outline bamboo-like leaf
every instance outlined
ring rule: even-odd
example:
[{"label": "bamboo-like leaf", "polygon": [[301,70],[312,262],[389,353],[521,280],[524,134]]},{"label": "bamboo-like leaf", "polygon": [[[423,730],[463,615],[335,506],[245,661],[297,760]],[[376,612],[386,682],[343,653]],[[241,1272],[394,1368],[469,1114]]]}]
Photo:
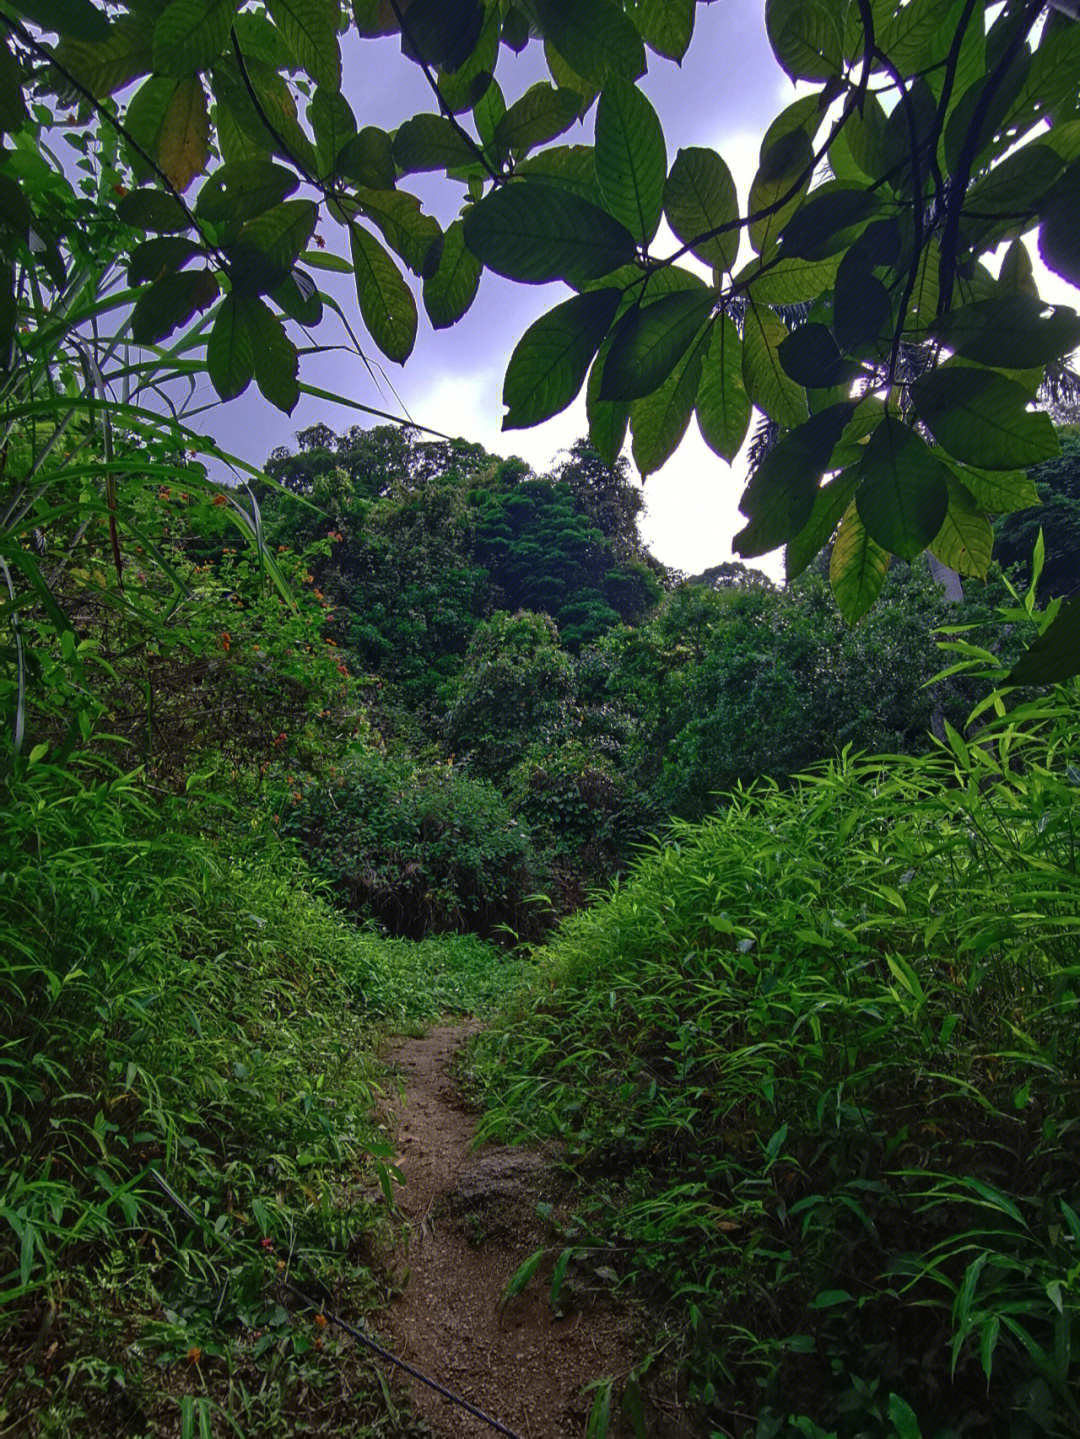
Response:
[{"label": "bamboo-like leaf", "polygon": [[1008,676],[1006,683],[1020,685],[1040,685],[1054,683],[1062,683],[1080,673],[1080,594],[1066,601],[1049,625],[1022,656]]}]

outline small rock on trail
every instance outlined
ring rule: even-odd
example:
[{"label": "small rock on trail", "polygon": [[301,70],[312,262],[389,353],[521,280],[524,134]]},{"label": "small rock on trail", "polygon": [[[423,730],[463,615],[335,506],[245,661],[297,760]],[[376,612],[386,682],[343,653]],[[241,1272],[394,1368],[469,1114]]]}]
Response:
[{"label": "small rock on trail", "polygon": [[[527,1439],[580,1439],[594,1396],[583,1389],[595,1379],[615,1377],[616,1393],[609,1433],[612,1439],[633,1439],[617,1410],[617,1397],[629,1372],[645,1350],[632,1310],[617,1300],[575,1304],[561,1320],[551,1310],[542,1271],[521,1296],[503,1304],[502,1291],[521,1262],[549,1238],[536,1204],[544,1200],[557,1206],[568,1197],[568,1180],[540,1152],[491,1146],[471,1154],[476,1119],[465,1109],[448,1069],[456,1051],[480,1026],[474,1022],[432,1028],[424,1038],[407,1040],[390,1052],[405,1080],[405,1097],[393,1105],[398,1120],[396,1161],[407,1181],[397,1197],[410,1222],[407,1249],[397,1256],[397,1270],[408,1282],[389,1312],[388,1325],[400,1353],[416,1367]],[[416,1380],[410,1383],[413,1406],[444,1439],[490,1439],[495,1431]],[[661,1439],[694,1432],[676,1413],[650,1415],[649,1435]]]}]

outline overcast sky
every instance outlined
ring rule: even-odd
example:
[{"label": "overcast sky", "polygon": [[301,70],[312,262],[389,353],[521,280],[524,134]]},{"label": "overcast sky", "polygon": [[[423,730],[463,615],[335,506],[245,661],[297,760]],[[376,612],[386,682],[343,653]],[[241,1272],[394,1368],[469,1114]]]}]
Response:
[{"label": "overcast sky", "polygon": [[[384,362],[372,345],[368,355],[376,374],[345,349],[302,359],[301,380],[449,434],[479,442],[496,454],[520,456],[540,471],[587,429],[583,396],[567,411],[535,429],[501,432],[501,384],[509,354],[529,324],[570,292],[560,284],[525,286],[484,272],[475,302],[465,317],[449,330],[433,332],[423,311],[419,281],[406,274],[416,293],[421,320],[414,352],[403,367]],[[716,147],[732,168],[744,207],[763,131],[795,91],[774,61],[765,35],[761,0],[729,0],[698,7],[695,36],[681,67],[648,52],[649,71],[640,84],[662,117],[670,163],[679,147],[694,144]],[[647,480],[645,537],[656,556],[667,564],[692,573],[731,557],[731,538],[744,522],[736,510],[746,470],[740,459],[730,468],[705,447],[694,425],[667,466]],[[350,34],[344,52],[344,89],[359,122],[394,129],[407,117],[436,107],[421,70],[401,57],[398,40],[361,41]],[[303,396],[291,417],[263,402],[253,384],[242,398],[211,410],[196,423],[223,447],[258,465],[277,444],[294,445],[294,432],[320,419],[337,430],[368,421],[356,412]],[[497,76],[509,103],[537,80],[548,78],[540,46],[531,43],[521,57],[502,52]],[[440,176],[410,176],[404,183],[445,226],[459,214],[463,189]],[[349,278],[318,273],[319,285],[335,295],[366,343]],[[584,122],[560,138],[559,143],[591,143],[593,109]],[[314,334],[322,344],[344,338],[330,313]],[[343,249],[343,232],[327,220],[320,228],[329,248]],[[780,554],[758,563],[780,577]],[[212,399],[208,384],[197,400]]]}]

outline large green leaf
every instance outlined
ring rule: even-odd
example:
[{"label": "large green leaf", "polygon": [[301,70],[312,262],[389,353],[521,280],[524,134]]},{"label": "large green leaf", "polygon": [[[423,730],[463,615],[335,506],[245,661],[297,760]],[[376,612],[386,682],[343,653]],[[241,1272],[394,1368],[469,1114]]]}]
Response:
[{"label": "large green leaf", "polygon": [[827,325],[817,322],[805,322],[789,334],[778,347],[777,353],[786,374],[799,385],[809,388],[826,389],[852,377],[854,367],[844,360]]},{"label": "large green leaf", "polygon": [[820,190],[813,191],[784,225],[779,237],[783,255],[808,260],[821,260],[847,247],[851,242],[853,230],[870,219],[880,208],[881,203],[876,193],[868,190],[821,186]]},{"label": "large green leaf", "polygon": [[1030,143],[1019,148],[993,168],[966,193],[962,215],[962,233],[970,245],[985,248],[1005,236],[1022,234],[1033,226],[1037,218],[1041,201],[1058,179],[1064,167],[1061,159],[1048,144]]},{"label": "large green leaf", "polygon": [[[205,93],[197,76],[181,79],[151,77],[142,84],[130,102],[125,117],[126,128],[143,150],[153,158],[175,188],[182,193],[205,167],[209,157],[209,124]],[[132,162],[137,174],[143,175],[151,172],[138,155],[133,155]]]},{"label": "large green leaf", "polygon": [[423,281],[424,306],[434,329],[446,328],[455,324],[470,307],[476,295],[482,267],[465,244],[463,222],[457,219],[446,230],[438,267],[435,272]]},{"label": "large green leaf", "polygon": [[943,523],[949,506],[948,472],[923,439],[901,420],[887,415],[873,432],[861,460],[862,481],[855,500],[857,511],[870,536],[884,549],[910,562],[933,541]]},{"label": "large green leaf", "polygon": [[695,0],[627,0],[626,9],[645,42],[650,48],[669,59],[681,61],[687,50],[692,36],[695,16]]},{"label": "large green leaf", "polygon": [[809,412],[804,388],[791,380],[784,370],[779,358],[779,348],[789,333],[782,320],[766,308],[750,301],[747,307],[744,323],[743,350],[743,374],[747,392],[752,402],[778,424],[791,427],[802,424],[808,417]]},{"label": "large green leaf", "polygon": [[268,161],[242,161],[225,164],[214,170],[201,187],[195,203],[195,213],[200,220],[213,224],[228,222],[233,225],[240,225],[287,199],[297,189],[299,181],[294,172]]},{"label": "large green leaf", "polygon": [[403,364],[414,346],[418,319],[414,299],[394,261],[372,234],[354,222],[350,226],[350,241],[359,303],[364,322],[379,349],[390,359]]},{"label": "large green leaf", "polygon": [[1038,245],[1041,258],[1048,268],[1075,286],[1080,286],[1080,227],[1076,222],[1078,200],[1080,196],[1080,161],[1071,164],[1062,180],[1055,186],[1051,203],[1042,211]]},{"label": "large green leaf", "polygon": [[[238,61],[227,53],[212,69],[214,92],[220,103],[218,109],[218,130],[223,156],[226,160],[261,158],[271,150],[315,173],[320,165],[315,148],[298,122],[295,101],[290,87],[274,68],[254,58],[245,58],[246,81],[241,74]],[[238,134],[227,139],[221,109],[231,118],[233,128]],[[248,91],[249,82],[256,99]]]},{"label": "large green leaf", "polygon": [[678,151],[664,188],[664,210],[672,231],[699,260],[717,270],[727,271],[734,265],[738,249],[739,233],[737,227],[705,239],[698,238],[726,226],[736,226],[739,216],[738,198],[734,181],[724,159],[713,150],[701,147],[689,147]]},{"label": "large green leaf", "polygon": [[[457,69],[443,69],[438,82],[441,105],[454,114],[474,108],[493,81],[500,40],[501,22],[501,6],[491,4],[481,16],[481,32],[470,53]],[[475,0],[468,0],[464,7],[457,5],[456,0],[449,0],[450,23],[455,24],[458,36],[467,35],[461,21],[462,9],[469,18],[476,13]]]},{"label": "large green leaf", "polygon": [[600,385],[611,344],[610,332],[599,350],[589,374],[586,389],[586,411],[591,445],[606,463],[613,466],[624,446],[629,418],[629,401],[600,401],[599,396]]},{"label": "large green leaf", "polygon": [[496,146],[515,155],[522,155],[535,146],[546,143],[564,132],[579,118],[583,104],[582,97],[574,91],[553,86],[545,81],[532,86],[514,102],[496,124],[492,137]]},{"label": "large green leaf", "polygon": [[534,284],[561,278],[577,285],[602,276],[634,258],[637,249],[632,234],[603,210],[567,190],[534,181],[520,181],[493,191],[470,210],[465,219],[465,239],[471,251],[490,269],[509,278]]},{"label": "large green leaf", "polygon": [[247,388],[254,376],[254,353],[251,333],[247,323],[246,313],[249,302],[232,291],[222,302],[217,312],[207,344],[206,359],[209,376],[216,392],[223,401],[235,398]]},{"label": "large green leaf", "polygon": [[1064,604],[1049,625],[1019,660],[1009,675],[1006,683],[1017,685],[1039,685],[1064,682],[1080,672],[1080,595],[1075,595]]},{"label": "large green leaf", "polygon": [[770,139],[768,134],[762,148],[759,167],[751,186],[749,198],[749,238],[756,253],[763,254],[771,248],[787,221],[799,206],[809,181],[813,152],[810,136],[801,124]]},{"label": "large green leaf", "polygon": [[716,454],[731,463],[741,447],[748,429],[751,411],[751,403],[744,384],[742,369],[742,342],[734,323],[727,315],[721,315],[713,322],[709,348],[704,360],[697,400],[697,420],[703,439]]},{"label": "large green leaf", "polygon": [[844,515],[833,547],[830,564],[830,581],[840,612],[849,624],[855,624],[872,607],[883,586],[890,560],[889,553],[870,538],[852,502]]},{"label": "large green leaf", "polygon": [[579,294],[550,310],[526,330],[510,358],[503,386],[503,403],[509,408],[502,425],[504,430],[534,425],[565,409],[577,395],[585,379],[586,372],[610,326],[623,296],[620,289],[600,289]]},{"label": "large green leaf", "polygon": [[254,297],[244,301],[253,350],[255,378],[260,391],[275,407],[286,413],[291,413],[299,398],[298,370],[299,363],[297,350],[289,339],[281,322],[261,299]]},{"label": "large green leaf", "polygon": [[340,11],[334,0],[266,0],[266,7],[300,65],[319,85],[339,90],[341,83],[341,62],[337,28]]},{"label": "large green leaf", "polygon": [[208,308],[218,296],[218,281],[210,270],[202,269],[171,274],[144,289],[132,310],[131,327],[132,339],[138,344],[156,344],[187,323],[196,312]]},{"label": "large green leaf", "polygon": [[100,99],[122,89],[139,76],[149,73],[153,67],[152,53],[155,15],[151,14],[133,13],[120,16],[109,25],[107,38],[99,43],[62,39],[57,49],[57,59],[83,85]]},{"label": "large green leaf", "polygon": [[929,547],[935,557],[958,574],[983,579],[991,561],[993,545],[993,528],[979,509],[971,492],[950,473],[948,477],[949,504],[947,513],[940,530]]},{"label": "large green leaf", "polygon": [[434,273],[439,263],[443,238],[441,228],[435,218],[422,212],[420,199],[410,193],[396,189],[377,191],[356,187],[354,194],[364,216],[377,226],[390,246],[419,277]]},{"label": "large green leaf", "polygon": [[319,86],[307,110],[307,116],[314,132],[321,176],[332,177],[337,173],[337,159],[342,149],[357,133],[356,121],[352,110],[340,91]]},{"label": "large green leaf", "polygon": [[765,21],[769,40],[778,62],[792,79],[825,80],[840,74],[843,63],[843,12],[834,0],[766,0]]},{"label": "large green leaf", "polygon": [[475,158],[475,154],[449,119],[441,115],[421,114],[406,121],[400,126],[393,140],[393,159],[401,172],[410,173],[451,169],[469,165]]},{"label": "large green leaf", "polygon": [[1024,386],[991,371],[950,363],[920,378],[911,388],[916,410],[937,441],[957,460],[981,468],[1001,470],[1027,467],[1059,454],[1058,441],[1049,415],[1028,411],[1031,395]]},{"label": "large green leaf", "polygon": [[642,92],[635,85],[612,76],[605,84],[598,103],[595,131],[595,162],[597,178],[606,208],[637,240],[647,244],[656,234],[662,212],[666,171],[666,152],[663,134],[656,112]]},{"label": "large green leaf", "polygon": [[12,0],[12,8],[45,31],[82,41],[95,42],[106,40],[108,33],[108,21],[104,12],[88,0]]},{"label": "large green leaf", "polygon": [[775,250],[766,256],[754,259],[740,269],[735,278],[735,283],[741,293],[745,293],[757,303],[765,305],[789,305],[815,299],[833,286],[841,259],[840,255],[833,255],[824,260],[814,262],[796,259],[781,259]]},{"label": "large green leaf", "polygon": [[314,326],[320,323],[323,313],[323,300],[313,278],[298,266],[294,266],[288,278],[270,292],[271,298],[286,315],[305,326]]},{"label": "large green leaf", "polygon": [[929,62],[927,53],[932,46],[953,4],[953,0],[912,0],[909,4],[895,11],[876,38],[877,46],[902,73],[907,74]]},{"label": "large green leaf", "polygon": [[157,21],[153,39],[153,68],[157,74],[181,78],[210,65],[226,47],[236,7],[235,0],[171,0]]},{"label": "large green leaf", "polygon": [[703,329],[696,340],[678,362],[666,381],[654,392],[630,403],[633,459],[643,479],[663,467],[682,441],[694,411],[701,378],[703,360],[710,340],[709,329]]},{"label": "large green leaf", "polygon": [[182,236],[161,236],[142,243],[133,250],[128,262],[128,282],[131,287],[154,282],[179,269],[186,261],[199,252],[198,241]]},{"label": "large green leaf", "polygon": [[631,81],[638,78],[646,69],[643,40],[633,23],[619,7],[607,0],[590,0],[587,5],[578,0],[535,0],[534,7],[545,40],[557,51],[577,75],[597,86],[602,85],[610,73]]},{"label": "large green leaf", "polygon": [[854,407],[855,401],[848,401],[819,412],[778,440],[751,477],[740,499],[739,507],[750,523],[733,540],[734,550],[745,558],[762,555],[793,539],[810,521],[820,480],[829,467],[832,454]]},{"label": "large green leaf", "polygon": [[421,63],[450,72],[456,71],[468,61],[479,41],[485,20],[485,10],[481,0],[414,0],[400,9],[407,12],[402,27],[402,52]]},{"label": "large green leaf", "polygon": [[566,189],[597,206],[602,206],[602,196],[597,182],[592,147],[583,145],[549,147],[519,162],[514,171],[519,178],[533,178]]},{"label": "large green leaf", "polygon": [[310,199],[287,200],[272,207],[243,225],[229,255],[233,286],[240,294],[255,295],[269,292],[286,279],[299,255],[305,248],[314,230],[318,214],[317,206]]},{"label": "large green leaf", "polygon": [[787,544],[785,552],[785,577],[789,583],[803,572],[832,537],[851,501],[861,478],[859,467],[853,464],[815,491],[813,507],[807,523]]},{"label": "large green leaf", "polygon": [[982,365],[1013,369],[1041,367],[1071,352],[1080,344],[1080,318],[1074,310],[1064,307],[1051,307],[1031,294],[1014,294],[978,302],[952,311],[931,326],[930,335],[955,353]]},{"label": "large green leaf", "polygon": [[156,158],[169,183],[179,192],[184,192],[196,177],[204,172],[210,158],[209,123],[206,94],[198,77],[192,76],[178,82],[163,117],[156,144]]},{"label": "large green leaf", "polygon": [[125,224],[137,229],[166,234],[178,233],[189,229],[190,221],[184,208],[172,195],[164,191],[150,188],[138,188],[121,197],[116,206],[117,217]]},{"label": "large green leaf", "polygon": [[338,172],[358,185],[377,190],[394,188],[396,173],[391,138],[385,131],[373,126],[366,126],[361,129],[358,134],[347,141],[337,158]]},{"label": "large green leaf", "polygon": [[953,468],[953,472],[973,496],[980,509],[991,514],[1003,514],[1038,506],[1042,504],[1035,483],[1025,472],[1018,470],[1011,473],[965,468]]},{"label": "large green leaf", "polygon": [[599,398],[603,400],[633,400],[651,393],[662,385],[691,345],[715,302],[715,293],[703,288],[664,295],[651,303],[629,310],[618,323],[600,386]]}]

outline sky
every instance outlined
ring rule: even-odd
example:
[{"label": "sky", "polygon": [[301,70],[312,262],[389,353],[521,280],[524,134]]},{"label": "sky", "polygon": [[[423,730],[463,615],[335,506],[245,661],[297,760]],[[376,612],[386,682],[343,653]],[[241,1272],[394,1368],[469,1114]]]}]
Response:
[{"label": "sky", "polygon": [[[345,348],[302,359],[301,380],[455,437],[460,435],[504,456],[518,455],[540,472],[587,429],[583,394],[567,411],[530,430],[501,431],[501,383],[512,348],[531,322],[571,293],[559,283],[527,287],[484,272],[475,304],[455,327],[433,332],[423,310],[418,279],[405,273],[416,294],[421,321],[414,351],[403,367],[382,360],[372,345],[367,352],[371,367]],[[725,0],[698,7],[695,36],[681,66],[648,52],[649,71],[640,84],[661,117],[671,162],[681,145],[708,145],[720,151],[733,173],[744,209],[764,129],[796,92],[773,58],[765,33],[761,0]],[[736,509],[747,471],[741,455],[730,467],[706,448],[693,421],[684,441],[664,468],[647,479],[643,538],[660,561],[690,575],[732,557],[731,539],[745,522]],[[412,114],[436,109],[421,69],[401,57],[398,40],[362,41],[350,33],[344,46],[344,89],[360,126],[373,123],[391,131]],[[196,424],[226,449],[259,465],[276,445],[295,445],[294,432],[319,420],[338,430],[369,420],[352,410],[303,396],[291,417],[275,410],[251,387],[240,399],[208,411]],[[508,104],[536,81],[549,78],[539,45],[530,44],[521,56],[500,55],[498,77]],[[445,226],[458,215],[464,191],[441,176],[410,176],[403,182]],[[319,272],[319,286],[334,294],[365,342],[349,278]],[[591,143],[593,107],[585,121],[560,138],[558,143]],[[320,229],[328,248],[343,249],[343,232],[327,220]],[[333,343],[343,337],[329,313],[314,337]],[[783,566],[779,552],[756,563],[779,579]]]}]

